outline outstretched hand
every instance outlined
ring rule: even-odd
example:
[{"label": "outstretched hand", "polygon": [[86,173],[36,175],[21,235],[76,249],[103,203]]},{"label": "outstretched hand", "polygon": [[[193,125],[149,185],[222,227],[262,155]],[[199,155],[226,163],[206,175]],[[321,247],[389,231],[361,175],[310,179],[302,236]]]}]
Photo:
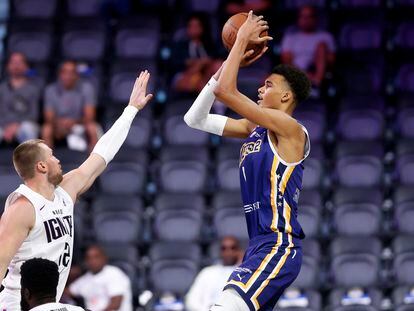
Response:
[{"label": "outstretched hand", "polygon": [[147,87],[150,76],[150,73],[146,70],[141,72],[139,76],[136,80],[131,94],[130,96],[129,105],[133,106],[140,110],[144,108],[147,103],[152,99],[153,95],[154,94],[146,94],[147,92]]},{"label": "outstretched hand", "polygon": [[274,39],[268,35],[260,37],[261,33],[269,29],[268,23],[263,18],[263,16],[254,16],[253,11],[249,11],[248,16],[246,20],[239,29],[237,34],[237,38],[241,38],[248,39],[249,43],[258,44],[269,41]]}]

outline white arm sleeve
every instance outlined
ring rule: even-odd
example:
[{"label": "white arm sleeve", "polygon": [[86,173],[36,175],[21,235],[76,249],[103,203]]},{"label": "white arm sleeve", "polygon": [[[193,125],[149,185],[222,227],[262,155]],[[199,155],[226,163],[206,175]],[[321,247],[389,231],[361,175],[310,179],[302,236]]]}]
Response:
[{"label": "white arm sleeve", "polygon": [[132,106],[127,106],[124,110],[122,114],[116,121],[108,131],[99,139],[92,152],[98,154],[104,159],[107,165],[111,161],[119,150],[125,140],[127,136],[133,120],[138,111],[138,109]]},{"label": "white arm sleeve", "polygon": [[191,107],[185,115],[184,120],[188,126],[197,129],[214,134],[222,136],[228,118],[225,116],[214,114],[209,114],[210,111],[215,99],[214,92],[217,82],[213,77],[210,80],[203,89],[198,96]]}]

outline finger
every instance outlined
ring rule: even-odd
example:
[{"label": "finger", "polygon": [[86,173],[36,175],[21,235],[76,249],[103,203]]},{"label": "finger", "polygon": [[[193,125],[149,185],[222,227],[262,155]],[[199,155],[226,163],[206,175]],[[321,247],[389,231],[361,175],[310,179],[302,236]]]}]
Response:
[{"label": "finger", "polygon": [[150,76],[150,74],[147,70],[146,73],[143,79],[142,89],[143,88],[145,91],[147,88],[148,83]]},{"label": "finger", "polygon": [[153,98],[153,94],[148,94],[144,99],[144,104],[146,104]]},{"label": "finger", "polygon": [[254,40],[251,40],[255,43],[261,43],[266,41],[270,41],[274,39],[273,38],[269,36],[262,36],[264,37],[260,37]]},{"label": "finger", "polygon": [[268,25],[268,22],[264,20],[261,20],[257,23],[262,26],[264,25]]},{"label": "finger", "polygon": [[246,51],[244,55],[244,58],[248,58],[250,56],[254,54],[254,50],[253,49],[249,49],[251,50]]},{"label": "finger", "polygon": [[260,21],[263,20],[264,16],[262,15],[258,16],[257,15],[256,21]]},{"label": "finger", "polygon": [[251,20],[253,19],[253,12],[251,9],[248,14],[248,19]]}]

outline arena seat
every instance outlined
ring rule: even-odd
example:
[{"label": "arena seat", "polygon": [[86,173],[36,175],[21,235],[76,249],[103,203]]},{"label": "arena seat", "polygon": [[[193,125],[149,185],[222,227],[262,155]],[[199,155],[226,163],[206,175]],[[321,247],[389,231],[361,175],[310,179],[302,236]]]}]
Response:
[{"label": "arena seat", "polygon": [[339,237],[333,240],[331,244],[330,251],[331,263],[330,270],[335,286],[350,287],[355,286],[368,287],[377,285],[379,281],[379,274],[381,266],[380,257],[382,250],[382,246],[380,240],[376,238],[366,237],[358,236],[360,237]]},{"label": "arena seat", "polygon": [[155,210],[154,231],[158,239],[168,241],[197,241],[200,239],[203,225],[203,215],[205,208],[205,203],[203,198],[201,195],[193,194],[169,194],[165,193],[157,196],[154,205]]}]

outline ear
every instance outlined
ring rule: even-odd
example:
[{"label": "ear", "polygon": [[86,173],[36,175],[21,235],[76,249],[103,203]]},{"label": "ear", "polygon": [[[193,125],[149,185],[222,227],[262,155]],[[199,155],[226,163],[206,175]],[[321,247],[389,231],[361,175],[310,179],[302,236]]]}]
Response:
[{"label": "ear", "polygon": [[36,166],[37,170],[44,174],[47,173],[47,167],[45,162],[44,161],[40,161],[38,162],[37,162]]},{"label": "ear", "polygon": [[282,96],[281,98],[281,102],[284,103],[288,103],[292,98],[292,93],[288,91],[285,91]]},{"label": "ear", "polygon": [[30,291],[26,288],[24,288],[23,291],[23,296],[27,302],[29,300],[31,296]]}]

